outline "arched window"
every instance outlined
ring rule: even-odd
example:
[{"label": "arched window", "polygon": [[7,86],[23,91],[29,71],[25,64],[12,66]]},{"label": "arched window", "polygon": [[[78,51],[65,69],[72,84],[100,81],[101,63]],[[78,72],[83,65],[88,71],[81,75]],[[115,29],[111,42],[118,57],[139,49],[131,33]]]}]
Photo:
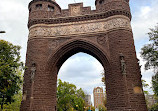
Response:
[{"label": "arched window", "polygon": [[100,89],[97,89],[97,92],[100,93]]},{"label": "arched window", "polygon": [[99,4],[103,4],[104,2],[104,0],[100,0],[99,3]]},{"label": "arched window", "polygon": [[42,8],[42,4],[38,4],[36,5],[36,9],[37,9],[41,10]]},{"label": "arched window", "polygon": [[29,8],[29,12],[31,12],[31,8]]},{"label": "arched window", "polygon": [[48,11],[54,11],[54,7],[49,5],[48,6]]}]

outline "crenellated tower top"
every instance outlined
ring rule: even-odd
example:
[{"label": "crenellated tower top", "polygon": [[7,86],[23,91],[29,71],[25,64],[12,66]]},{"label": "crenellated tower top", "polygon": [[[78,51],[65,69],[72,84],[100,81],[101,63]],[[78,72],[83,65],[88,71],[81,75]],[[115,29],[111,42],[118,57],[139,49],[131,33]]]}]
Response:
[{"label": "crenellated tower top", "polygon": [[95,0],[96,10],[91,10],[91,7],[83,7],[83,3],[78,3],[70,4],[68,5],[68,9],[64,9],[62,10],[55,0],[32,0],[29,5],[29,20],[28,27],[29,27],[35,24],[52,24],[65,23],[77,21],[83,21],[90,20],[107,18],[111,16],[118,15],[123,15],[131,19],[131,16],[129,4],[129,0]]},{"label": "crenellated tower top", "polygon": [[30,19],[39,19],[52,18],[56,15],[60,14],[61,13],[61,9],[59,5],[57,4],[55,0],[34,0],[29,3],[29,8],[28,6],[30,14],[29,20]]}]

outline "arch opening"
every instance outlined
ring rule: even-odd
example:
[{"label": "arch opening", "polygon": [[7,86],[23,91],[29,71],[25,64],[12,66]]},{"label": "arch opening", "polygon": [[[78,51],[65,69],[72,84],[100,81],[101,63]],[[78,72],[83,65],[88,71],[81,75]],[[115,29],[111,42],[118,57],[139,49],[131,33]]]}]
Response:
[{"label": "arch opening", "polygon": [[[78,89],[82,88],[86,96],[85,97],[85,103],[85,107],[91,106],[91,107],[96,108],[100,107],[98,106],[100,105],[104,105],[106,98],[105,88],[105,84],[102,81],[102,76],[103,78],[102,72],[103,74],[104,69],[101,63],[94,57],[88,54],[81,52],[80,52],[73,55],[66,60],[61,67],[58,73],[57,80],[59,80],[59,79],[63,82],[69,82],[70,84],[74,84],[77,88]],[[100,89],[101,89],[100,93],[93,90],[97,90]],[[59,88],[57,91],[57,96],[58,94],[58,92]],[[98,95],[101,96],[98,98]],[[86,98],[90,98],[88,99],[86,99]],[[60,98],[59,101],[61,101]],[[92,92],[94,91],[94,93]],[[92,104],[92,106],[90,105]],[[57,100],[58,102],[58,99]]]},{"label": "arch opening", "polygon": [[63,63],[70,57],[75,54],[81,52],[88,54],[92,56],[98,60],[102,65],[103,66],[105,71],[110,69],[110,63],[107,55],[104,51],[99,48],[98,47],[100,46],[95,46],[92,42],[88,41],[76,40],[72,41],[70,41],[64,44],[59,48],[58,49],[55,54],[48,59],[48,67],[52,68],[52,66],[56,67],[57,68],[57,72],[58,72]]},{"label": "arch opening", "polygon": [[[88,54],[92,56],[100,63],[103,68],[103,70],[105,74],[105,79],[106,77],[106,76],[110,71],[110,65],[108,57],[104,51],[100,48],[99,47],[99,46],[94,45],[93,42],[89,41],[77,40],[73,40],[75,41],[69,41],[66,43],[65,43],[59,47],[55,54],[51,57],[50,57],[49,61],[50,63],[48,64],[51,69],[53,74],[58,74],[61,67],[65,62],[67,60],[72,56],[80,52]],[[52,68],[53,65],[53,68],[56,68],[54,69],[52,69]],[[101,77],[100,80],[101,82]],[[55,72],[53,71],[55,70]],[[106,85],[108,85],[107,83]],[[57,75],[56,76],[57,78]],[[105,90],[105,87],[104,88]]]}]

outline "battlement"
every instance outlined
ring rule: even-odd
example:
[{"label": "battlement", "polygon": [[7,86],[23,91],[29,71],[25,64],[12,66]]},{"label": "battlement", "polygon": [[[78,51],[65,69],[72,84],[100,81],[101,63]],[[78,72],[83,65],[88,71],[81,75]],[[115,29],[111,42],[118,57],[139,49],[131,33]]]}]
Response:
[{"label": "battlement", "polygon": [[61,9],[59,5],[55,2],[55,0],[34,0],[30,2],[29,7],[29,12],[30,10],[29,16],[29,20],[28,27],[29,27],[35,24],[55,24],[62,23],[75,22],[88,20],[101,19],[109,17],[115,15],[123,15],[129,17],[131,20],[131,15],[128,0],[105,0],[107,2],[103,2],[105,1],[103,0],[96,0],[95,5],[96,3],[96,10],[91,10],[91,6],[83,7],[83,3],[78,3],[70,4],[68,5],[68,9]]},{"label": "battlement", "polygon": [[95,10],[91,10],[91,9],[90,5],[89,7],[83,7],[83,3],[77,3],[73,4],[69,4],[68,7],[70,8],[62,10],[61,13],[60,17],[76,16],[84,15],[89,14],[91,14],[95,12]]}]

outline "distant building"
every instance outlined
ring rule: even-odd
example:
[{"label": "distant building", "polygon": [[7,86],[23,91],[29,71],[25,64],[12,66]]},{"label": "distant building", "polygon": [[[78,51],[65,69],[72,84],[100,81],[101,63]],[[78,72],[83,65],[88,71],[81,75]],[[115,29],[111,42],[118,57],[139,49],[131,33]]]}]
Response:
[{"label": "distant building", "polygon": [[84,99],[87,105],[90,106],[91,106],[91,95],[85,95],[85,99]]},{"label": "distant building", "polygon": [[95,88],[94,88],[93,92],[94,98],[94,107],[97,108],[98,108],[99,105],[103,105],[104,99],[104,97],[103,88],[99,87]]},{"label": "distant building", "polygon": [[148,107],[150,107],[156,103],[157,103],[157,102],[153,95],[146,95],[145,97],[148,103]]}]

